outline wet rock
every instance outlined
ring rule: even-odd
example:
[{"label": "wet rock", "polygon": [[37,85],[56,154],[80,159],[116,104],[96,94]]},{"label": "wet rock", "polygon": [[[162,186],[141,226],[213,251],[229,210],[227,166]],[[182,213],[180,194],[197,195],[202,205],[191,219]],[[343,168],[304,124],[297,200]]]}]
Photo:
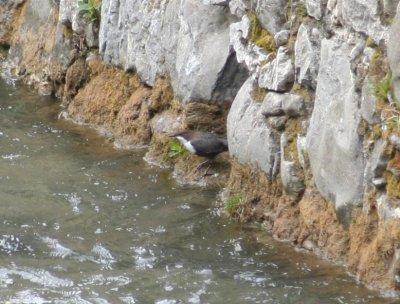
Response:
[{"label": "wet rock", "polygon": [[355,78],[352,72],[349,56],[351,49],[338,38],[329,40],[325,39],[322,41],[320,71],[317,80],[315,103],[307,135],[307,150],[316,186],[323,196],[334,203],[338,208],[347,204],[357,204],[362,200],[364,163],[361,140],[357,130],[360,122],[361,115],[358,107],[359,97],[355,90]]},{"label": "wet rock", "polygon": [[43,81],[39,83],[38,84],[38,91],[39,95],[46,96],[50,96],[53,92],[53,87],[52,83],[51,83],[47,81]]},{"label": "wet rock", "polygon": [[279,138],[268,125],[262,113],[261,104],[254,101],[251,94],[254,83],[250,77],[245,83],[239,92],[233,103],[228,116],[228,120],[227,124],[229,149],[231,156],[235,157],[239,162],[247,164],[252,164],[260,168],[270,179],[275,178],[279,171],[280,151]]},{"label": "wet rock", "polygon": [[78,92],[78,91],[83,85],[88,78],[88,67],[84,59],[80,58],[75,61],[68,69],[66,73],[65,80],[64,92],[65,96],[64,100],[67,104]]},{"label": "wet rock", "polygon": [[276,58],[272,61],[261,67],[259,74],[259,79],[258,83],[261,88],[265,88],[269,90],[281,92],[284,91],[289,90],[293,83],[294,79],[294,70],[288,49],[284,47],[279,47]]},{"label": "wet rock", "polygon": [[21,4],[26,0],[2,0],[0,4],[0,45],[10,45],[11,41],[11,35],[13,28],[13,24],[18,16],[18,14]]},{"label": "wet rock", "polygon": [[320,57],[321,40],[322,36],[320,32],[317,28],[307,24],[302,24],[299,29],[295,45],[295,60],[296,78],[297,82],[301,84],[316,89],[316,82],[318,74]]}]

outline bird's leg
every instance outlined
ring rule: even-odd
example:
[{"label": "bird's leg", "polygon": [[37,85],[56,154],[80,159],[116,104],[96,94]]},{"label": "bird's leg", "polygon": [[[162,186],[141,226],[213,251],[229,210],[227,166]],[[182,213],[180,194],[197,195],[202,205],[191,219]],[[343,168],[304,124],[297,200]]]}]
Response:
[{"label": "bird's leg", "polygon": [[208,159],[204,161],[197,166],[196,171],[198,171],[206,164],[210,162],[210,160]]},{"label": "bird's leg", "polygon": [[213,175],[208,173],[211,167],[211,160],[209,160],[207,169],[206,170],[203,176],[204,177],[209,175]]}]

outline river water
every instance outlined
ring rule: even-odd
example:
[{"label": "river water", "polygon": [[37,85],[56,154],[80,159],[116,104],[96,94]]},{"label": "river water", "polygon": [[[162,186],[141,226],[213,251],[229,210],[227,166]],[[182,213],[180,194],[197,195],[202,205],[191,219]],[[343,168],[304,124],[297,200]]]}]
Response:
[{"label": "river water", "polygon": [[58,105],[50,98],[39,97],[25,88],[16,88],[0,83],[0,303],[156,303],[160,304],[189,303],[397,303],[393,300],[384,299],[357,284],[341,268],[330,265],[308,254],[296,252],[289,246],[275,241],[266,234],[252,227],[244,227],[220,217],[214,205],[216,192],[212,190],[179,187],[170,177],[169,172],[149,166],[143,161],[141,152],[114,151],[111,144],[90,130],[57,119]]}]

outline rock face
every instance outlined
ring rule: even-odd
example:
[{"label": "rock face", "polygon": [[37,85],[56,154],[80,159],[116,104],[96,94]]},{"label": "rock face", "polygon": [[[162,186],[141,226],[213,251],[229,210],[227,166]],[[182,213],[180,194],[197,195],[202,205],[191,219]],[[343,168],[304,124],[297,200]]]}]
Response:
[{"label": "rock face", "polygon": [[269,90],[274,91],[283,92],[289,89],[293,83],[294,79],[294,70],[288,50],[284,47],[279,47],[276,57],[272,62],[268,63],[260,69],[259,81],[258,83],[261,88],[265,88]]},{"label": "rock face", "polygon": [[227,127],[229,148],[230,154],[243,163],[249,163],[263,170],[271,179],[275,178],[279,170],[280,153],[279,142],[279,138],[268,126],[264,116],[261,104],[254,102],[251,95],[254,83],[252,79],[248,79],[239,92],[233,103],[230,111],[228,117]]},{"label": "rock face", "polygon": [[[318,76],[315,103],[307,136],[307,145],[312,170],[316,185],[323,195],[339,207],[349,203],[359,203],[362,197],[364,165],[362,151],[362,142],[357,131],[360,120],[360,115],[358,107],[359,99],[355,89],[355,79],[351,69],[351,63],[348,58],[351,50],[344,45],[342,41],[334,39],[329,40],[325,39],[322,43],[321,54],[321,65]],[[342,92],[339,96],[338,92]]]},{"label": "rock face", "polygon": [[400,6],[399,6],[393,23],[390,32],[390,38],[388,44],[388,56],[392,73],[394,89],[397,99],[400,99],[400,47],[398,43],[400,36]]},{"label": "rock face", "polygon": [[299,29],[295,45],[295,63],[297,83],[316,89],[316,85],[319,68],[320,57],[321,39],[322,34],[320,32],[317,27],[314,27],[306,24],[302,24]]},{"label": "rock face", "polygon": [[9,44],[12,36],[12,32],[14,29],[13,24],[18,16],[19,11],[21,7],[25,0],[2,0],[0,3],[1,4],[0,9],[0,45]]},{"label": "rock face", "polygon": [[[399,110],[396,103],[400,98],[400,0],[184,0],[103,0],[99,18],[92,20],[79,11],[78,0],[0,0],[0,54],[1,74],[9,79],[19,79],[34,86],[43,95],[53,94],[61,98],[65,107],[63,116],[101,129],[114,138],[116,147],[127,148],[150,145],[149,159],[168,159],[168,133],[185,128],[227,134],[233,171],[227,189],[250,199],[243,203],[238,218],[248,213],[264,223],[276,237],[292,241],[297,245],[348,265],[350,270],[361,280],[372,286],[391,291],[400,289],[400,255],[398,251],[400,219],[400,145]],[[166,160],[181,177],[194,171],[199,159]],[[342,218],[350,219],[345,226],[340,222]],[[192,174],[192,182],[201,176]],[[229,167],[224,163],[224,177]],[[223,181],[216,174],[213,181]]]},{"label": "rock face", "polygon": [[[143,81],[152,86],[158,75],[170,75],[175,94],[185,102],[192,100],[209,100],[215,97],[222,101],[232,101],[244,80],[246,74],[237,63],[229,47],[229,27],[231,20],[223,7],[215,5],[205,5],[198,1],[167,1],[163,0],[153,1],[130,1],[122,2],[115,0],[105,0],[102,5],[102,14],[103,18],[100,30],[100,51],[104,56],[104,60],[127,70],[135,70]],[[227,72],[231,76],[235,75],[238,79],[237,84],[233,78],[236,88],[227,88],[220,85],[226,77]]]}]

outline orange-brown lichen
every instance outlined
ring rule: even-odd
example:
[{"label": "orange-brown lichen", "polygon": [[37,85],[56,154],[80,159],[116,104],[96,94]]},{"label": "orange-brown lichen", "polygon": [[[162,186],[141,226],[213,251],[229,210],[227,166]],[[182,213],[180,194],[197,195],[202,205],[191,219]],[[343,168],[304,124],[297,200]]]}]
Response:
[{"label": "orange-brown lichen", "polygon": [[226,134],[226,114],[224,110],[220,107],[214,104],[210,104],[198,102],[191,102],[185,106],[184,111],[184,120],[185,126],[189,129],[196,130],[209,131],[213,131],[220,134]]},{"label": "orange-brown lichen", "polygon": [[[102,70],[95,76],[91,78],[87,85],[80,90],[68,107],[68,114],[74,119],[80,122],[104,127],[111,129],[114,121],[117,117],[121,109],[127,102],[132,95],[140,86],[140,81],[136,75],[129,75],[118,69],[111,67],[103,66]],[[114,85],[118,82],[118,86]]]},{"label": "orange-brown lichen", "polygon": [[312,242],[324,256],[342,262],[348,249],[348,236],[343,226],[339,223],[334,205],[333,203],[328,202],[315,190],[308,190],[299,203],[300,213],[301,231],[299,239],[300,244],[306,241]]},{"label": "orange-brown lichen", "polygon": [[348,256],[348,264],[351,271],[356,274],[359,279],[371,286],[383,289],[396,289],[394,280],[393,265],[397,262],[394,254],[400,240],[400,220],[379,221],[377,213],[374,209],[367,213],[359,209],[354,213],[354,221],[350,227],[349,233],[350,237],[350,250]]},{"label": "orange-brown lichen", "polygon": [[234,218],[241,221],[261,221],[264,225],[274,236],[291,242],[313,251],[322,256],[348,265],[350,270],[360,278],[364,283],[376,287],[381,286],[385,289],[392,289],[397,288],[394,277],[400,270],[400,262],[396,256],[397,245],[400,241],[400,220],[380,220],[376,211],[375,194],[371,193],[366,204],[372,210],[367,213],[358,208],[352,213],[352,222],[348,229],[339,222],[334,205],[326,200],[314,189],[310,187],[299,202],[284,195],[278,182],[268,180],[265,175],[257,169],[232,161],[232,169],[226,191],[226,197],[240,197],[240,204],[232,204],[229,214]]}]

